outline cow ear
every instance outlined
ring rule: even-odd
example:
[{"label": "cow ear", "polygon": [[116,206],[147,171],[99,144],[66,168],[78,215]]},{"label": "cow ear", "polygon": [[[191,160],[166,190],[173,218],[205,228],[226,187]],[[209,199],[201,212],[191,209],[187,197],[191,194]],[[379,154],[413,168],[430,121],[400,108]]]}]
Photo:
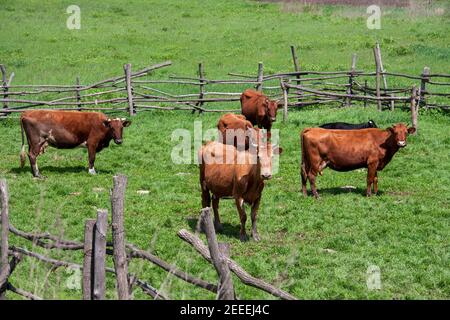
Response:
[{"label": "cow ear", "polygon": [[103,123],[104,126],[108,128],[110,127],[110,120],[104,120]]},{"label": "cow ear", "polygon": [[123,127],[129,127],[131,125],[131,121],[127,120],[125,120],[124,122],[123,120],[123,124],[122,122]]},{"label": "cow ear", "polygon": [[408,133],[410,134],[414,134],[416,132],[416,128],[415,127],[412,127],[408,128]]}]

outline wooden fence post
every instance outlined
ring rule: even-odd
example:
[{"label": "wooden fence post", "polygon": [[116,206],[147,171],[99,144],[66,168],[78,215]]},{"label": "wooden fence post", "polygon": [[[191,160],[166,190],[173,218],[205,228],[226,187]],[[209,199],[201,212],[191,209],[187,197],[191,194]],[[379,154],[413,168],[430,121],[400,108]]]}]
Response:
[{"label": "wooden fence post", "polygon": [[[199,83],[200,81],[199,89],[200,93],[199,94],[199,100],[202,100],[204,97],[204,87],[206,83],[205,81],[204,74],[204,67],[203,63],[199,63],[198,67]],[[204,103],[203,101],[198,101],[196,105],[199,107],[202,107]],[[192,113],[195,113],[196,109],[194,109],[193,108]],[[201,109],[200,111],[199,109],[199,113],[202,113]]]},{"label": "wooden fence post", "polygon": [[125,247],[124,215],[124,204],[125,192],[127,184],[127,177],[123,175],[113,176],[113,188],[111,196],[112,212],[112,223],[113,245],[113,257],[116,274],[116,279],[118,295],[118,300],[130,300],[129,292],[127,258]]},{"label": "wooden fence post", "polygon": [[256,86],[256,90],[258,91],[262,91],[263,87],[263,64],[264,63],[260,62],[258,64],[258,73],[257,80],[258,84]]},{"label": "wooden fence post", "polygon": [[[10,271],[8,257],[8,248],[9,218],[9,207],[8,203],[9,199],[8,188],[7,183],[5,179],[0,179],[0,190],[1,212],[1,224],[0,263],[0,278],[2,281],[4,277],[8,277]],[[0,300],[5,300],[5,292],[0,292]]]},{"label": "wooden fence post", "polygon": [[231,274],[227,261],[220,252],[212,219],[211,212],[211,208],[203,208],[200,218],[204,228],[212,261],[215,268],[219,276],[219,283],[217,297],[218,300],[235,300],[234,291]]},{"label": "wooden fence post", "polygon": [[379,52],[377,49],[377,47],[374,48],[374,53],[376,68],[376,89],[377,103],[377,107],[378,111],[381,111],[382,109],[382,104],[380,99],[381,95],[380,87],[381,83],[381,70],[380,61]]},{"label": "wooden fence post", "polygon": [[[366,80],[365,79],[364,90],[364,96],[368,96],[367,95],[368,81]],[[366,108],[368,103],[367,99],[364,99],[364,107]]]},{"label": "wooden fence post", "polygon": [[[8,98],[8,83],[7,78],[6,67],[2,64],[0,64],[0,70],[2,74],[2,81],[3,91],[4,93],[3,98],[6,99]],[[8,109],[8,104],[7,102],[3,102],[3,107],[4,109]],[[6,115],[9,113],[5,112],[4,115]]]},{"label": "wooden fence post", "polygon": [[[348,85],[349,85],[347,89],[347,94],[352,95],[353,93],[352,87],[353,85],[353,81],[356,69],[356,64],[357,56],[355,52],[352,56],[351,71],[350,75],[349,76],[349,80]],[[351,97],[348,97],[346,100],[346,105],[347,107],[351,106]]]},{"label": "wooden fence post", "polygon": [[83,300],[93,300],[93,279],[94,275],[93,268],[94,264],[93,245],[93,237],[95,226],[96,221],[93,219],[89,219],[85,221],[84,240],[84,248],[83,277]]},{"label": "wooden fence post", "polygon": [[287,122],[288,120],[288,94],[287,89],[284,83],[284,79],[281,78],[280,80],[280,84],[283,94],[283,122]]},{"label": "wooden fence post", "polygon": [[97,212],[97,218],[94,230],[94,249],[93,247],[94,254],[94,281],[93,296],[93,300],[105,300],[105,277],[106,269],[105,271],[106,249],[106,241],[107,227],[108,211],[100,208]]},{"label": "wooden fence post", "polygon": [[126,81],[126,85],[128,102],[128,107],[129,115],[133,117],[136,113],[133,100],[133,90],[131,82],[131,64],[125,64],[124,67]]},{"label": "wooden fence post", "polygon": [[428,67],[424,67],[422,75],[420,90],[420,105],[425,107],[427,106],[426,97],[425,99],[426,91],[426,83],[429,82],[430,68]]},{"label": "wooden fence post", "polygon": [[78,103],[78,111],[82,111],[82,107],[80,103],[81,102],[80,91],[79,92],[80,86],[80,79],[78,76],[76,79],[76,99]]},{"label": "wooden fence post", "polygon": [[[291,45],[291,53],[293,61],[294,67],[294,71],[296,72],[300,72],[300,66],[299,68],[298,58],[296,52],[295,46]],[[300,76],[298,73],[296,76],[296,85],[299,86],[301,85]],[[301,97],[300,97],[302,93],[301,90],[297,90],[297,92],[296,92],[299,97],[297,99],[298,102],[301,102]]]},{"label": "wooden fence post", "polygon": [[417,134],[418,132],[418,112],[417,95],[417,90],[415,84],[412,88],[411,93],[410,106],[411,114],[411,118],[412,126],[417,129],[416,130],[414,134]]}]

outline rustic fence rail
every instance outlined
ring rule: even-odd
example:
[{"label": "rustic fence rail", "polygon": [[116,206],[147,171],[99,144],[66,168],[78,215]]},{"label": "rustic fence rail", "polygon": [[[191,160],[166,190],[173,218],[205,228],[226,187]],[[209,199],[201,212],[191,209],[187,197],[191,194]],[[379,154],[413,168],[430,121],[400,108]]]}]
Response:
[{"label": "rustic fence rail", "polygon": [[[88,85],[81,85],[78,77],[74,85],[11,85],[15,73],[10,74],[9,81],[6,66],[0,65],[2,79],[0,101],[2,105],[0,117],[32,109],[98,110],[107,112],[126,111],[132,116],[141,111],[156,110],[184,110],[193,112],[235,112],[239,110],[240,93],[251,86],[262,91],[273,100],[277,100],[284,109],[284,119],[287,119],[287,109],[298,108],[312,105],[331,104],[350,107],[353,101],[362,101],[366,107],[369,103],[375,103],[380,111],[385,108],[392,110],[397,107],[405,108],[410,98],[398,94],[409,92],[414,84],[419,90],[419,107],[450,110],[450,74],[434,73],[426,66],[421,75],[411,75],[385,71],[383,64],[380,45],[377,43],[374,47],[375,72],[367,72],[356,69],[357,54],[352,55],[350,71],[309,71],[301,68],[295,46],[290,47],[293,64],[293,71],[270,74],[265,74],[263,62],[258,63],[255,74],[229,73],[232,79],[210,79],[205,76],[205,64],[199,63],[197,76],[171,75],[166,79],[149,79],[144,77],[159,69],[170,66],[172,62],[166,61],[132,73],[131,64],[124,64],[124,74]],[[404,87],[388,87],[388,83],[395,84],[402,79],[410,84]],[[232,108],[223,106],[231,104]],[[221,107],[210,107],[217,104]]]},{"label": "rustic fence rail", "polygon": [[[11,276],[25,256],[42,262],[51,266],[53,271],[61,267],[75,268],[82,271],[82,298],[86,300],[101,300],[106,298],[106,273],[114,274],[116,280],[117,298],[123,300],[131,299],[133,287],[139,287],[143,292],[154,299],[167,300],[168,296],[134,274],[129,273],[128,266],[132,259],[141,259],[152,263],[174,276],[190,284],[217,294],[216,299],[236,299],[231,275],[232,271],[243,283],[264,291],[282,299],[296,299],[295,297],[268,283],[252,276],[239,266],[235,261],[231,260],[229,246],[222,243],[218,243],[212,221],[210,208],[203,209],[199,219],[205,231],[208,246],[204,245],[201,239],[185,230],[179,230],[178,236],[190,244],[208,261],[216,268],[219,278],[216,285],[184,272],[174,265],[168,263],[151,253],[125,242],[124,215],[124,204],[127,176],[120,175],[113,177],[113,188],[111,192],[112,224],[112,242],[107,241],[108,237],[108,210],[102,209],[97,210],[97,219],[87,219],[84,226],[84,243],[60,238],[48,233],[29,233],[18,230],[9,222],[9,196],[6,180],[0,179],[1,220],[0,265],[0,298],[4,300],[6,291],[10,291],[27,299],[39,300],[43,298],[19,288],[13,285]],[[83,250],[83,263],[59,260],[25,248],[12,245],[9,238],[10,234],[14,235],[32,242],[33,247],[38,247],[55,250]],[[106,255],[112,255],[114,268],[107,267]]]}]

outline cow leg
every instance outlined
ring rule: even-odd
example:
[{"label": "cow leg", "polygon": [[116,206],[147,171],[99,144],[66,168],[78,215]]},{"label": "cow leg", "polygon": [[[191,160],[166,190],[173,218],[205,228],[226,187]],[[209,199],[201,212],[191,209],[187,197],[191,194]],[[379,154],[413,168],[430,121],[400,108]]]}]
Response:
[{"label": "cow leg", "polygon": [[258,198],[253,204],[251,210],[252,229],[252,236],[255,241],[260,241],[260,237],[257,231],[257,215],[259,207],[260,202],[260,198]]},{"label": "cow leg", "polygon": [[373,185],[374,194],[376,195],[378,192],[378,181],[377,172],[376,170],[375,175]]},{"label": "cow leg", "polygon": [[313,195],[317,200],[319,197],[319,195],[317,191],[315,183],[316,177],[316,175],[311,172],[309,173],[308,174],[308,178],[310,183],[311,189]]},{"label": "cow leg", "polygon": [[41,149],[41,147],[40,143],[31,143],[29,146],[29,150],[28,155],[32,171],[33,177],[38,178],[44,178],[40,174],[37,163],[37,157],[40,153]]},{"label": "cow leg", "polygon": [[307,195],[307,172],[306,174],[305,164],[301,164],[301,170],[300,170],[302,185],[302,191],[304,196],[306,197]]},{"label": "cow leg", "polygon": [[240,240],[243,242],[248,240],[248,237],[246,233],[245,227],[246,219],[247,219],[244,206],[244,202],[243,198],[236,198],[235,202],[240,216],[241,227],[240,230]]},{"label": "cow leg", "polygon": [[88,144],[88,149],[89,167],[89,174],[95,175],[96,173],[94,166],[95,161],[96,157],[96,153],[97,145],[92,144]]},{"label": "cow leg", "polygon": [[371,196],[372,184],[373,186],[377,173],[377,169],[378,163],[374,162],[368,164],[367,186],[366,194],[368,197]]},{"label": "cow leg", "polygon": [[220,221],[219,213],[218,211],[220,198],[214,195],[213,195],[212,199],[212,203],[214,214],[214,226],[216,231],[222,231],[223,229],[223,227]]}]

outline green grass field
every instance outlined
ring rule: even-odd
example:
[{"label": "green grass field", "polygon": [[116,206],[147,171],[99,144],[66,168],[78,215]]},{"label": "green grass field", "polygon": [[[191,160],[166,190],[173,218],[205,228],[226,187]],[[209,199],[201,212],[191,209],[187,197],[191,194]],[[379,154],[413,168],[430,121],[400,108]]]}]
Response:
[{"label": "green grass field", "polygon": [[[418,136],[409,137],[408,144],[379,175],[380,195],[365,198],[366,170],[339,173],[328,170],[317,180],[321,199],[305,198],[300,194],[299,166],[300,156],[299,133],[303,128],[331,121],[363,122],[373,118],[381,128],[409,120],[409,112],[377,112],[374,107],[334,108],[325,107],[290,112],[288,124],[277,122],[274,127],[279,130],[284,151],[280,159],[280,172],[266,185],[258,219],[261,242],[240,243],[238,214],[232,200],[221,201],[221,216],[225,229],[217,238],[231,244],[231,256],[250,273],[278,286],[299,298],[318,299],[441,299],[450,297],[449,243],[450,191],[450,131],[448,114],[421,111]],[[205,62],[207,75],[219,78],[230,72],[255,73],[258,60],[264,62],[267,73],[291,69],[289,45],[296,44],[303,69],[334,70],[349,68],[351,53],[358,53],[358,68],[373,71],[372,45],[378,40],[382,43],[385,67],[391,71],[419,74],[426,65],[436,72],[449,73],[450,41],[448,14],[424,16],[402,9],[392,9],[383,17],[381,30],[367,30],[365,8],[325,7],[316,10],[288,11],[282,5],[247,1],[110,1],[106,4],[78,1],[82,14],[81,30],[67,30],[65,10],[70,1],[0,1],[0,62],[16,73],[14,84],[73,83],[77,75],[86,83],[121,74],[123,63],[131,62],[135,70],[170,58],[174,66],[156,72],[155,77],[166,77],[170,74],[194,75],[199,61]],[[109,208],[109,192],[114,174],[123,173],[129,177],[126,199],[126,240],[152,252],[188,272],[213,282],[217,279],[215,270],[175,235],[180,228],[193,229],[201,207],[197,165],[174,165],[169,154],[176,143],[170,140],[173,129],[184,128],[193,131],[194,120],[202,121],[204,131],[216,125],[219,114],[192,115],[187,112],[152,111],[138,114],[126,131],[123,146],[113,145],[99,154],[96,162],[97,176],[87,175],[87,151],[50,149],[37,161],[45,180],[33,180],[29,165],[19,170],[20,132],[17,116],[0,121],[0,176],[8,180],[11,196],[10,220],[15,226],[24,231],[45,231],[82,241],[85,220],[94,217],[97,208]],[[80,299],[82,290],[70,289],[67,283],[73,275],[61,268],[51,272],[48,266],[26,258],[11,278],[14,285],[49,299]],[[189,285],[146,262],[133,261],[129,269],[173,299],[214,299],[213,293]],[[270,295],[243,285],[235,278],[236,293],[242,299],[272,299]],[[381,271],[382,290],[367,290],[366,273],[370,265],[377,265]],[[81,262],[81,253],[49,251],[51,257]],[[41,252],[46,252],[12,236],[11,243]],[[115,298],[114,279],[108,275],[108,298]],[[147,298],[137,288],[134,295],[136,299]],[[349,192],[340,187],[354,185],[356,190]],[[148,190],[150,194],[140,195],[137,190]],[[9,291],[7,298],[18,298]]]}]

